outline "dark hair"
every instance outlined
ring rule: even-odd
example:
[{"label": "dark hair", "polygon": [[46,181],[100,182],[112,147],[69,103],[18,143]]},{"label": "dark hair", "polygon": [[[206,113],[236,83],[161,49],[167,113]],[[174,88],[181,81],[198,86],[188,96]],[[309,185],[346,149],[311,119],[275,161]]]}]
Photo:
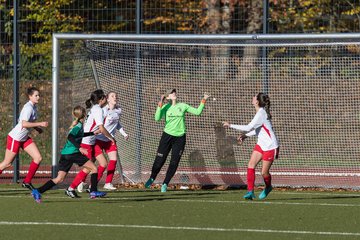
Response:
[{"label": "dark hair", "polygon": [[107,97],[105,96],[107,95],[105,95],[103,90],[102,89],[99,89],[95,90],[95,91],[91,93],[90,98],[85,102],[86,108],[91,108],[91,106],[99,103],[99,101]]},{"label": "dark hair", "polygon": [[27,90],[27,94],[28,96],[32,96],[36,90],[37,91],[40,92],[39,89],[38,89],[35,87],[29,87]]},{"label": "dark hair", "polygon": [[257,96],[257,101],[259,102],[259,106],[264,108],[267,114],[269,120],[271,120],[272,117],[270,113],[270,99],[268,95],[263,93],[258,93]]}]

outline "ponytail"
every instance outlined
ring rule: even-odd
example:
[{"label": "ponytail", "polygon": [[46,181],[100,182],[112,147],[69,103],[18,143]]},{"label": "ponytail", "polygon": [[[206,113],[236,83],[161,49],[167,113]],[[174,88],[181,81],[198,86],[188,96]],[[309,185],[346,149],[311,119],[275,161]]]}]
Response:
[{"label": "ponytail", "polygon": [[77,125],[79,122],[81,120],[77,118],[75,119],[74,120],[70,126],[69,129],[71,129]]},{"label": "ponytail", "polygon": [[268,120],[271,120],[272,118],[272,116],[270,112],[270,100],[269,103],[265,105],[265,107],[264,108],[267,114],[268,118]]},{"label": "ponytail", "polygon": [[86,108],[91,108],[92,104],[91,99],[87,99],[85,102]]},{"label": "ponytail", "polygon": [[85,101],[86,108],[91,108],[92,106],[93,105],[98,104],[100,100],[104,99],[105,97],[106,99],[106,96],[103,91],[102,89],[98,89],[94,91],[91,94],[89,99]]},{"label": "ponytail", "polygon": [[77,125],[80,121],[84,119],[86,115],[86,111],[83,107],[79,106],[78,106],[74,107],[74,108],[72,112],[72,114],[74,118],[74,120],[69,128],[70,129],[71,129]]},{"label": "ponytail", "polygon": [[270,105],[271,105],[269,96],[268,95],[263,93],[259,93],[257,96],[257,99],[259,103],[259,106],[264,108],[267,114],[268,120],[271,120],[272,118],[272,116],[270,112]]}]

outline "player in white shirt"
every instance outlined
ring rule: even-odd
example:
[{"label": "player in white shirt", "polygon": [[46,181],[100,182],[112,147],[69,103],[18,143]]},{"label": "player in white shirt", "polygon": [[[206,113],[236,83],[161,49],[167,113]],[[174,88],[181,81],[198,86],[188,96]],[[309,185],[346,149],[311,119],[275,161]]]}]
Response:
[{"label": "player in white shirt", "polygon": [[[104,189],[110,190],[114,190],[116,189],[112,184],[113,177],[115,170],[117,162],[117,145],[110,141],[107,137],[102,134],[96,135],[95,151],[95,155],[96,159],[99,163],[98,168],[98,180],[100,180],[107,166],[107,176],[105,182]],[[108,104],[103,108],[104,115],[105,117],[104,126],[114,138],[117,129],[123,137],[128,141],[128,135],[125,131],[120,123],[121,109],[117,105],[117,96],[115,92],[109,92],[107,95],[107,100]],[[103,152],[104,151],[108,155],[109,161],[108,165]]]},{"label": "player in white shirt", "polygon": [[[104,118],[102,107],[106,105],[106,96],[103,91],[104,90],[99,89],[92,92],[90,97],[85,103],[87,108],[91,108],[88,114],[88,116],[84,125],[84,132],[94,132],[98,130],[110,140],[110,141],[115,143],[115,140],[103,126]],[[95,135],[91,135],[93,136],[84,137],[80,146],[87,150],[87,158],[94,161],[94,155]],[[74,191],[80,183],[84,181],[89,172],[85,169],[81,169],[67,190],[70,192],[74,192]]]},{"label": "player in white shirt", "polygon": [[[110,190],[114,190],[116,189],[112,184],[113,177],[115,170],[117,162],[117,145],[109,140],[104,134],[100,134],[96,136],[95,146],[94,147],[95,157],[98,162],[98,180],[100,180],[106,168],[108,167],[107,171],[107,175],[104,187],[104,189]],[[117,97],[115,92],[110,92],[107,96],[107,100],[108,104],[103,108],[104,122],[104,126],[109,133],[114,137],[117,129],[123,135],[126,140],[128,139],[128,134],[124,130],[119,122],[121,113],[121,109],[117,105]],[[77,189],[79,192],[83,192],[84,187],[85,176],[82,183],[80,183]],[[109,164],[108,164],[103,152],[104,150],[109,158]]]},{"label": "player in white shirt", "polygon": [[224,127],[232,128],[242,132],[242,133],[238,139],[240,144],[248,137],[257,136],[258,140],[248,163],[247,176],[247,189],[248,191],[243,198],[251,200],[255,198],[254,190],[255,176],[255,169],[258,163],[262,160],[262,174],[265,184],[265,189],[259,194],[259,199],[265,199],[272,190],[270,169],[274,160],[278,158],[279,143],[272,127],[270,109],[270,99],[268,95],[263,93],[260,93],[253,97],[252,102],[253,106],[255,107],[256,113],[251,122],[247,125],[235,125],[228,122],[223,122]]},{"label": "player in white shirt", "polygon": [[34,188],[31,183],[31,181],[37,170],[41,161],[42,161],[42,157],[36,145],[28,135],[33,128],[39,133],[43,133],[41,127],[47,127],[49,122],[36,122],[37,118],[37,109],[36,105],[38,104],[40,97],[38,88],[33,87],[27,88],[27,93],[29,100],[24,106],[20,112],[19,119],[17,124],[10,132],[7,137],[7,142],[5,155],[4,159],[0,164],[0,174],[7,168],[11,166],[11,164],[15,158],[18,153],[20,148],[23,148],[32,158],[27,175],[23,182],[22,186],[33,190]]}]

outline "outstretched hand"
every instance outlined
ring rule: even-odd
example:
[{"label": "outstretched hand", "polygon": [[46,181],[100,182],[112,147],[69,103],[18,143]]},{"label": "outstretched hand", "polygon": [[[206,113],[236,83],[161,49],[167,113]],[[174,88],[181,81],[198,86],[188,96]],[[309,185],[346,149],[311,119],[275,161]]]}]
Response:
[{"label": "outstretched hand", "polygon": [[226,121],[223,121],[222,123],[224,128],[229,128],[230,127],[230,123]]},{"label": "outstretched hand", "polygon": [[166,96],[165,95],[161,95],[160,100],[160,102],[164,102],[166,98]]},{"label": "outstretched hand", "polygon": [[247,137],[245,134],[241,134],[237,139],[239,145],[241,145]]},{"label": "outstretched hand", "polygon": [[81,153],[81,154],[85,155],[89,154],[88,153],[87,149],[80,147],[79,150]]},{"label": "outstretched hand", "polygon": [[211,96],[209,94],[205,92],[203,98],[205,100],[206,100]]}]

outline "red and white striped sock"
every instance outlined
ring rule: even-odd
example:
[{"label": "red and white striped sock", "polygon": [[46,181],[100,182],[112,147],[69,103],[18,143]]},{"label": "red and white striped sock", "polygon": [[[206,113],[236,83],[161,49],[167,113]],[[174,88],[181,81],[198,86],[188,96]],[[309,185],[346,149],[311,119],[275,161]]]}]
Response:
[{"label": "red and white striped sock", "polygon": [[269,176],[264,177],[265,187],[267,188],[271,186],[271,175],[267,175]]},{"label": "red and white striped sock", "polygon": [[24,183],[31,183],[31,181],[36,172],[39,167],[39,164],[35,163],[37,162],[32,161],[30,164],[28,172],[25,179],[24,178]]},{"label": "red and white striped sock", "polygon": [[107,175],[105,183],[111,183],[113,179],[114,174],[116,167],[117,161],[115,160],[110,160],[108,166],[107,171]]},{"label": "red and white striped sock", "polygon": [[84,180],[82,179],[86,179],[86,177],[88,174],[81,170],[76,176],[70,186],[70,188],[75,189],[76,189],[79,184]]},{"label": "red and white striped sock", "polygon": [[255,169],[253,168],[248,168],[247,171],[247,189],[248,191],[252,191],[254,190],[255,176]]},{"label": "red and white striped sock", "polygon": [[98,181],[99,182],[102,177],[104,172],[106,168],[100,165],[98,167],[98,179],[97,177]]}]

